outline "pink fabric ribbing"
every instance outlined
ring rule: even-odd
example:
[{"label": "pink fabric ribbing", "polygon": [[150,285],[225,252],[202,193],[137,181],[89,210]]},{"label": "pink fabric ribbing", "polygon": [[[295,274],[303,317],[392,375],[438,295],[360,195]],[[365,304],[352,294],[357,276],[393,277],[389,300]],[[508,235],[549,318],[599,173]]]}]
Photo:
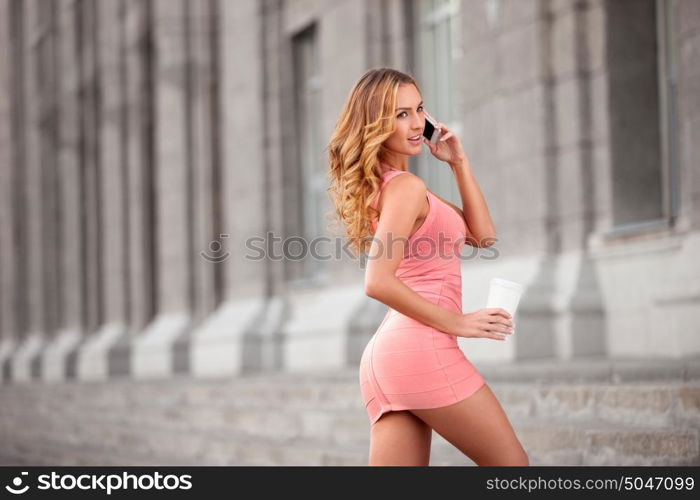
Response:
[{"label": "pink fabric ribbing", "polygon": [[[428,326],[408,316],[390,308],[366,346],[361,357],[359,375],[360,386],[370,421],[372,425],[386,412],[400,410],[434,408],[453,404],[471,395],[486,382],[460,349],[456,337]],[[456,312],[462,312],[462,306],[460,253],[465,244],[465,222],[453,208],[428,191],[429,212],[419,229],[410,237],[396,275],[403,282],[427,300]],[[394,176],[412,173],[383,165],[382,189]],[[373,204],[375,209],[380,199],[376,197]],[[377,225],[372,224],[372,232]]]}]

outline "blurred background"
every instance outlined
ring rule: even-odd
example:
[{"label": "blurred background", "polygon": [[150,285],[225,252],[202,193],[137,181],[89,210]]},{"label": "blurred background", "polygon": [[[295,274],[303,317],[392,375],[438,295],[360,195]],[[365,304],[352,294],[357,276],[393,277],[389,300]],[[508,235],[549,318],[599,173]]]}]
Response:
[{"label": "blurred background", "polygon": [[[462,348],[498,395],[534,465],[700,465],[700,0],[0,0],[0,463],[38,465],[253,464],[366,465],[370,430],[357,381],[360,355],[387,307],[363,294],[364,262],[345,249],[330,201],[324,149],[352,84],[369,68],[389,66],[416,76],[428,111],[459,134],[493,219],[499,241],[487,249],[463,249],[463,311],[485,307],[489,279],[498,276],[524,284],[514,335],[505,344],[486,339],[459,339]],[[461,207],[452,172],[426,150],[409,164],[433,191]],[[434,432],[432,464],[474,465]]]}]

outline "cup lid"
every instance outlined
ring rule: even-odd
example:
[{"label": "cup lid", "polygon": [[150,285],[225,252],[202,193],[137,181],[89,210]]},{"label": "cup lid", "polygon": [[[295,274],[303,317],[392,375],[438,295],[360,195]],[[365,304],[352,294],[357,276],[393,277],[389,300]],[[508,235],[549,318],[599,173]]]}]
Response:
[{"label": "cup lid", "polygon": [[519,283],[508,280],[501,278],[492,278],[491,283],[515,289],[522,292],[523,288],[523,286]]}]

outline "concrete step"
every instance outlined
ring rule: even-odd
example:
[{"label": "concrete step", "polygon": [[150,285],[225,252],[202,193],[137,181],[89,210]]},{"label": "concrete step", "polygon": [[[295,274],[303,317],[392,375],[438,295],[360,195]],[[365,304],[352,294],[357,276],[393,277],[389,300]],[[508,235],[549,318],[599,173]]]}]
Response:
[{"label": "concrete step", "polygon": [[[268,388],[264,396],[254,391],[246,395],[249,388],[217,395],[213,391],[205,397],[195,387],[190,391],[179,387],[180,396],[162,396],[168,389],[150,397],[142,387],[134,388],[129,403],[124,403],[124,393],[105,386],[101,392],[103,401],[92,398],[90,394],[81,394],[82,401],[74,401],[61,391],[52,392],[44,389],[32,399],[25,394],[20,398],[6,395],[17,407],[31,407],[34,411],[54,415],[63,414],[77,418],[91,411],[106,415],[114,414],[127,416],[134,413],[144,420],[179,422],[196,422],[210,426],[245,425],[252,431],[269,428],[286,429],[290,434],[300,433],[308,429],[318,433],[340,433],[348,430],[348,423],[360,422],[363,433],[368,424],[362,402],[350,396],[357,388],[347,387],[334,391],[325,389],[328,399],[312,393],[282,387]],[[492,388],[511,419],[529,417],[545,419],[564,417],[570,421],[588,421],[592,419],[623,425],[638,425],[662,428],[697,428],[700,424],[700,384],[690,383],[651,385],[627,385],[609,386],[575,385],[536,386],[525,384],[492,384]]]},{"label": "concrete step", "polygon": [[[254,425],[256,413],[252,410],[243,421],[235,419],[213,425],[208,421],[172,419],[166,414],[145,418],[140,412],[124,413],[83,412],[79,418],[76,414],[56,414],[15,408],[3,411],[3,425],[0,429],[4,442],[53,442],[58,438],[70,450],[98,443],[106,453],[134,453],[135,457],[162,456],[195,463],[259,463],[300,464],[340,461],[366,460],[369,441],[369,428],[364,415],[347,416],[343,425],[333,426],[337,414],[326,415],[328,432],[319,432],[321,426],[299,426],[299,417],[291,413],[283,415],[290,420],[271,423],[265,410],[258,411],[258,425]],[[530,455],[533,464],[580,464],[692,464],[698,460],[698,431],[694,429],[668,429],[622,426],[600,421],[574,421],[563,419],[519,418],[510,419],[522,443]],[[437,462],[448,464],[464,464],[468,459],[434,433],[433,456]],[[19,423],[28,431],[18,430]]]},{"label": "concrete step", "polygon": [[[234,421],[254,427],[282,427],[309,426],[321,430],[330,426],[336,431],[343,426],[343,416],[350,415],[354,418],[364,414],[364,406],[357,382],[352,380],[316,383],[292,377],[278,381],[257,377],[246,381],[197,381],[183,380],[170,384],[148,381],[131,384],[67,384],[1,387],[2,394],[16,405],[26,406],[52,413],[69,412],[73,405],[84,411],[98,411],[121,414],[135,412],[144,417],[161,419],[164,412],[172,420],[199,421],[214,425],[230,423]],[[584,421],[594,419],[622,425],[639,425],[662,428],[698,428],[700,424],[700,381],[665,381],[661,382],[609,384],[575,383],[489,383],[510,418],[522,417],[561,418]],[[291,423],[289,414],[301,416],[301,423]]]},{"label": "concrete step", "polygon": [[[136,381],[120,379],[103,382],[22,383],[0,386],[0,440],[4,446],[0,460],[28,464],[72,465],[82,463],[97,465],[161,464],[306,465],[363,465],[367,463],[370,427],[359,390],[356,369],[334,372],[307,374],[274,373],[227,378],[196,380],[181,376],[163,380]],[[496,369],[486,376],[530,456],[532,465],[699,465],[700,383],[693,365],[638,362],[626,365],[603,362],[585,367],[541,364],[538,371],[529,365]],[[432,465],[474,465],[472,461],[434,432]]]},{"label": "concrete step", "polygon": [[[26,456],[30,451],[35,465],[43,463],[56,465],[83,464],[101,465],[116,464],[122,465],[152,463],[169,464],[292,465],[333,464],[362,465],[367,463],[368,443],[358,442],[335,444],[313,437],[283,439],[266,436],[254,436],[232,429],[228,432],[203,428],[178,433],[161,426],[125,425],[119,427],[102,424],[82,425],[81,434],[68,439],[59,432],[41,432],[31,431],[1,435],[6,452],[17,448],[17,455]],[[575,426],[558,423],[531,420],[513,422],[522,444],[528,451],[533,465],[698,465],[698,435],[696,431],[680,431],[649,429],[621,429],[592,424],[585,426]],[[444,465],[473,465],[470,460],[438,435],[433,434],[432,463]],[[47,446],[52,452],[47,454]]]}]

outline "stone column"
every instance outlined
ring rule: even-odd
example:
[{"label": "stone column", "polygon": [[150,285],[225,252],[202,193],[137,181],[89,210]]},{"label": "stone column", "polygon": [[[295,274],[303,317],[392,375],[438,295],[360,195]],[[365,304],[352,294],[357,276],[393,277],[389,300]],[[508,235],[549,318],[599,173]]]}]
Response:
[{"label": "stone column", "polygon": [[132,341],[144,330],[154,317],[157,305],[155,256],[157,241],[155,230],[156,218],[155,214],[156,194],[154,188],[155,162],[153,131],[154,94],[153,71],[154,52],[152,36],[152,2],[144,0],[121,0],[121,17],[116,21],[120,25],[121,81],[121,104],[125,114],[125,126],[122,137],[124,152],[124,178],[126,211],[124,225],[125,267],[125,285],[126,291],[125,314],[127,320],[126,335],[119,327],[105,329],[108,349],[107,370],[110,376],[124,376],[132,373]]},{"label": "stone column", "polygon": [[131,366],[135,377],[169,376],[174,370],[173,346],[179,337],[187,335],[190,327],[190,285],[192,261],[189,257],[188,244],[191,233],[188,190],[189,173],[188,156],[185,73],[185,30],[184,1],[154,0],[153,5],[153,37],[156,65],[154,69],[154,163],[156,207],[154,231],[156,231],[156,258],[154,263],[156,272],[157,315],[144,331],[134,339]]},{"label": "stone column", "polygon": [[46,283],[44,269],[45,263],[43,259],[44,231],[43,208],[41,166],[39,122],[40,99],[34,97],[40,96],[39,77],[37,73],[36,46],[40,1],[30,0],[21,3],[22,15],[21,26],[23,69],[23,91],[26,98],[23,103],[23,156],[24,184],[21,188],[26,202],[22,218],[26,239],[27,274],[25,285],[27,289],[27,322],[21,343],[13,356],[11,370],[12,379],[22,381],[40,377],[39,353],[45,342],[46,326],[46,316],[44,291]]},{"label": "stone column", "polygon": [[598,203],[606,182],[598,182],[597,169],[598,162],[604,161],[604,154],[608,151],[603,120],[607,106],[604,94],[605,77],[605,21],[604,6],[599,2],[579,2],[571,14],[574,55],[571,69],[574,79],[562,107],[573,113],[565,127],[570,133],[568,154],[564,155],[569,160],[560,162],[567,167],[561,171],[566,172],[559,187],[561,199],[569,201],[561,207],[570,207],[568,213],[562,215],[563,246],[568,264],[566,268],[572,270],[567,314],[568,318],[560,334],[558,346],[560,358],[568,359],[579,356],[606,354],[606,324],[604,320],[604,307],[595,263],[589,254],[587,246],[588,237],[594,232]]},{"label": "stone column", "polygon": [[123,1],[97,3],[98,23],[99,73],[100,77],[102,126],[100,130],[100,155],[101,175],[99,187],[103,204],[101,225],[103,229],[104,241],[101,273],[103,277],[104,289],[104,319],[101,331],[107,330],[124,332],[127,318],[126,303],[127,298],[126,261],[126,216],[128,212],[126,187],[125,108],[123,98],[124,86],[122,38]]},{"label": "stone column", "polygon": [[[220,256],[222,243],[225,238],[220,236],[221,197],[219,140],[220,128],[217,121],[219,104],[218,80],[215,73],[218,54],[218,19],[214,2],[206,1],[185,3],[185,28],[186,66],[185,87],[187,96],[186,119],[187,126],[188,164],[188,222],[191,228],[188,244],[188,258],[191,262],[188,291],[194,326],[199,326],[214,310],[220,300],[221,271],[223,267]],[[175,371],[189,371],[191,338],[188,334],[176,346]]]},{"label": "stone column", "polygon": [[[67,332],[75,332],[82,337],[85,333],[84,326],[85,309],[84,292],[84,260],[82,252],[82,241],[84,240],[81,210],[84,190],[81,179],[80,166],[81,145],[80,126],[80,64],[78,50],[77,3],[73,0],[61,0],[57,5],[58,61],[61,68],[58,93],[60,102],[59,127],[58,169],[62,219],[61,258],[60,305],[62,313],[61,329]],[[65,367],[67,377],[77,376],[75,353],[67,355]]]},{"label": "stone column", "polygon": [[[595,164],[602,159],[594,147],[600,146],[601,123],[594,123],[594,117],[602,116],[605,102],[601,93],[605,41],[603,8],[599,5],[593,6],[586,1],[565,4],[545,3],[542,12],[539,50],[543,87],[542,142],[544,157],[544,185],[541,191],[544,197],[545,248],[536,274],[526,291],[520,305],[516,320],[521,336],[515,336],[517,358],[557,357],[562,360],[584,355],[604,354],[605,350],[605,328],[601,295],[594,264],[587,253],[587,238],[594,228],[596,197],[604,183],[595,182]],[[512,182],[515,189],[521,189],[521,182]],[[521,239],[525,240],[528,235],[521,231]]]},{"label": "stone column", "polygon": [[[606,159],[600,148],[605,146],[600,124],[594,120],[604,115],[605,101],[602,94],[604,51],[604,19],[602,5],[593,6],[586,2],[558,3],[543,3],[539,44],[543,90],[542,132],[544,161],[543,182],[545,245],[534,279],[530,283],[521,302],[516,320],[521,336],[515,335],[517,358],[555,357],[566,360],[576,356],[604,354],[605,350],[605,328],[601,295],[594,264],[587,253],[587,238],[594,228],[596,197],[600,197],[606,182],[597,181],[595,166]],[[520,179],[512,179],[514,188],[521,189]],[[526,241],[529,235],[522,231],[519,240]]]},{"label": "stone column", "polygon": [[367,68],[374,68],[388,65],[390,56],[390,33],[388,32],[389,12],[389,0],[368,0],[364,2],[366,39],[365,47],[366,53],[366,64]]},{"label": "stone column", "polygon": [[390,66],[406,72],[413,73],[413,63],[414,41],[409,27],[412,23],[413,9],[407,7],[406,3],[402,0],[388,0],[388,15],[387,24],[385,28],[388,39],[388,63]]},{"label": "stone column", "polygon": [[[41,354],[42,378],[47,381],[60,380],[75,374],[69,360],[71,351],[80,340],[82,317],[76,313],[75,302],[83,303],[78,279],[82,276],[84,260],[71,244],[83,241],[79,202],[82,192],[78,173],[77,152],[80,129],[78,125],[76,100],[79,93],[76,76],[80,75],[76,57],[75,3],[42,2],[41,6],[43,33],[38,49],[41,59],[42,88],[41,92],[43,105],[41,124],[42,132],[42,169],[45,228],[44,262],[46,282],[44,291],[47,307],[47,330],[52,333],[50,341]],[[65,157],[66,147],[73,149]],[[72,266],[65,266],[68,261]]]},{"label": "stone column", "polygon": [[99,120],[97,46],[96,38],[98,21],[96,16],[97,2],[84,2],[75,4],[79,11],[79,22],[77,26],[79,39],[79,50],[80,122],[80,137],[81,151],[80,160],[81,180],[83,188],[83,203],[81,209],[83,228],[82,251],[84,272],[83,299],[85,303],[84,328],[87,335],[95,333],[101,325],[104,317],[104,288],[101,268],[103,240],[100,224],[102,207],[102,201],[100,197],[100,179],[102,171],[99,153]]},{"label": "stone column", "polygon": [[219,119],[211,117],[213,128],[221,126],[221,177],[222,199],[221,227],[219,247],[215,245],[207,249],[210,260],[219,262],[211,266],[221,266],[223,284],[222,301],[215,312],[193,332],[191,349],[191,371],[198,376],[220,376],[279,364],[276,348],[261,339],[274,337],[283,311],[279,300],[266,305],[264,300],[268,260],[246,246],[251,238],[260,238],[254,245],[261,246],[266,226],[267,203],[263,151],[266,136],[264,115],[263,40],[267,35],[262,25],[263,4],[254,0],[244,0],[235,3],[216,0],[209,5],[211,20],[210,29],[220,34],[216,42],[219,48],[210,52],[214,58],[209,63],[220,69],[214,78],[219,78],[222,114]]},{"label": "stone column", "polygon": [[218,84],[214,57],[218,55],[216,51],[218,19],[213,18],[213,3],[209,0],[185,4],[187,27],[186,43],[188,59],[187,63],[188,121],[188,133],[190,173],[191,213],[193,232],[190,240],[193,277],[190,298],[194,319],[199,322],[215,309],[218,301],[215,288],[215,276],[218,268],[216,256],[209,247],[211,242],[222,239],[214,232],[218,206],[220,185],[213,182],[218,178],[219,168],[217,152],[219,127],[215,122],[218,93],[213,85]]},{"label": "stone column", "polygon": [[[562,248],[559,218],[562,202],[559,191],[560,175],[559,161],[560,133],[562,113],[557,77],[561,73],[560,64],[569,64],[573,59],[573,32],[568,25],[555,17],[553,2],[543,2],[536,14],[535,31],[527,51],[535,65],[538,78],[535,84],[537,100],[533,107],[539,120],[532,120],[532,133],[537,139],[535,153],[538,157],[536,167],[541,172],[536,176],[534,170],[528,172],[513,166],[506,184],[510,189],[509,198],[516,201],[510,205],[513,210],[522,210],[521,199],[517,194],[523,189],[523,181],[536,188],[534,198],[542,202],[530,205],[530,210],[538,210],[540,218],[541,231],[534,231],[532,225],[519,224],[523,229],[512,229],[509,249],[522,242],[528,245],[537,234],[541,239],[536,272],[526,288],[515,317],[517,325],[513,345],[515,358],[550,358],[557,355],[557,331],[560,331],[566,302],[561,287],[563,264],[559,257]],[[520,132],[513,138],[520,142],[529,140],[522,127],[512,128],[504,126],[504,134],[510,138],[512,132]],[[526,61],[521,58],[511,62],[520,64],[511,67],[511,75],[517,75],[528,67]],[[529,110],[522,108],[515,112],[523,118]],[[505,148],[510,154],[514,153],[511,148]],[[519,221],[511,212],[514,222]]]},{"label": "stone column", "polygon": [[121,0],[107,2],[95,2],[97,29],[97,70],[101,90],[100,94],[101,126],[98,131],[100,176],[98,188],[102,205],[99,223],[103,240],[99,271],[102,277],[104,296],[103,321],[98,330],[85,339],[78,352],[80,378],[87,379],[103,379],[109,376],[109,363],[108,352],[118,339],[126,335],[127,312],[126,308],[127,292],[127,219],[129,207],[127,203],[126,183],[127,179],[125,109],[124,94],[127,76],[124,71],[123,26],[126,3]]},{"label": "stone column", "polygon": [[[262,102],[261,107],[262,143],[260,164],[263,173],[261,189],[262,195],[260,208],[261,224],[253,231],[243,232],[246,238],[261,236],[265,239],[265,256],[258,260],[256,251],[247,250],[245,259],[265,269],[265,308],[261,320],[253,323],[251,340],[257,340],[257,347],[247,359],[255,359],[258,366],[246,365],[246,369],[267,370],[276,370],[284,367],[286,354],[282,348],[287,346],[282,324],[290,312],[286,293],[285,268],[282,239],[287,236],[284,224],[284,171],[292,164],[291,151],[284,146],[294,136],[289,133],[292,71],[291,72],[292,55],[289,36],[283,30],[283,2],[279,0],[267,0],[261,3],[260,19],[261,77]],[[236,294],[244,294],[247,287],[239,286]],[[250,348],[256,347],[255,342],[250,342]],[[260,242],[252,244],[260,247]]]},{"label": "stone column", "polygon": [[13,186],[17,168],[12,161],[12,125],[14,121],[13,112],[17,112],[17,107],[13,104],[18,96],[14,95],[12,83],[13,73],[17,68],[12,66],[13,61],[12,52],[14,46],[10,30],[13,19],[9,0],[0,0],[0,17],[3,21],[0,25],[0,384],[4,379],[3,365],[16,344],[18,322],[13,299],[18,292],[17,263],[19,256],[14,230],[16,214],[14,206]]}]

